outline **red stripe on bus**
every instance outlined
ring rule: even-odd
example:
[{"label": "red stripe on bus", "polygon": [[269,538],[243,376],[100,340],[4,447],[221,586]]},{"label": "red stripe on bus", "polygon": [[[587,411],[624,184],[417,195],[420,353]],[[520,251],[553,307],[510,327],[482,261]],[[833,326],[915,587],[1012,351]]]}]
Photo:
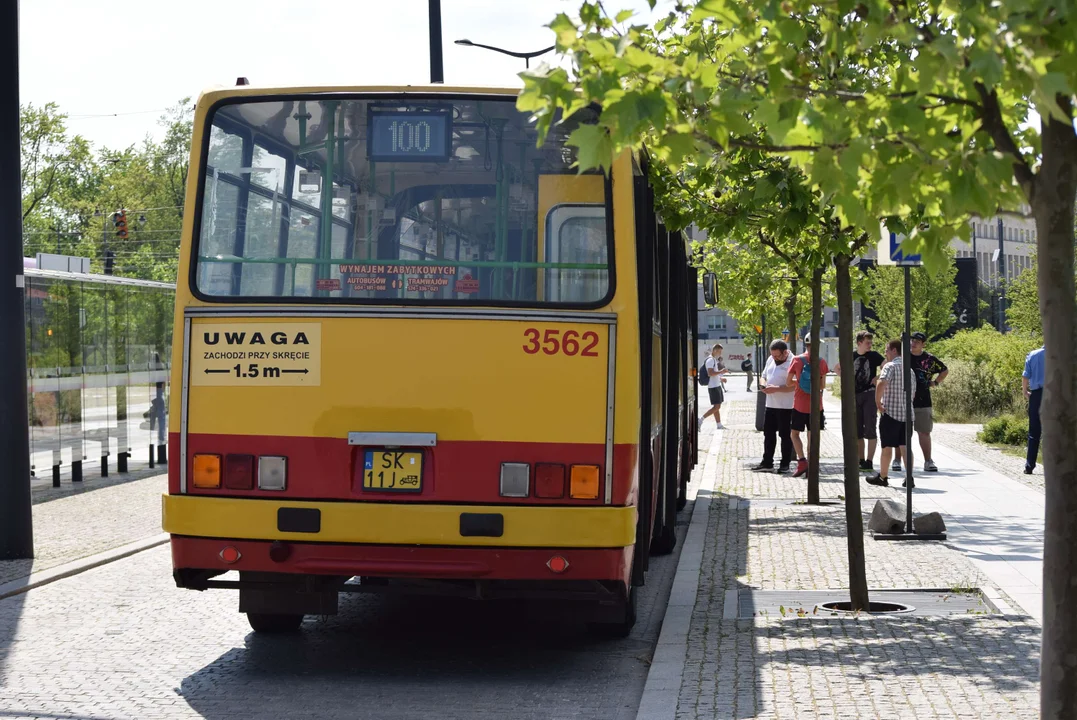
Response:
[{"label": "red stripe on bus", "polygon": [[[605,465],[605,447],[601,444],[534,443],[483,441],[438,441],[437,447],[424,449],[423,488],[421,493],[376,492],[362,489],[363,447],[349,446],[346,439],[308,437],[226,435],[191,433],[187,442],[189,477],[194,453],[220,454],[276,455],[288,457],[286,491],[201,490],[188,485],[188,493],[195,494],[307,499],[409,502],[603,505],[604,487],[596,500],[578,500],[566,498],[558,500],[534,498],[503,498],[498,494],[501,462],[530,463],[534,474],[534,463],[558,463],[567,466],[576,464]],[[637,445],[614,445],[612,505],[622,505],[636,500]],[[172,494],[179,493],[179,435],[174,433],[170,439],[169,488]]]},{"label": "red stripe on bus", "polygon": [[[324,544],[312,543],[288,543],[289,557],[281,562],[273,561],[268,554],[271,543],[260,541],[196,538],[175,536],[170,540],[174,569],[237,570],[347,576],[369,576],[380,577],[563,580],[617,580],[629,583],[632,548],[592,549],[525,549]],[[562,573],[552,572],[546,563],[556,555],[568,561],[568,568]],[[232,564],[225,563],[219,554],[228,546],[239,551],[240,559]]]}]

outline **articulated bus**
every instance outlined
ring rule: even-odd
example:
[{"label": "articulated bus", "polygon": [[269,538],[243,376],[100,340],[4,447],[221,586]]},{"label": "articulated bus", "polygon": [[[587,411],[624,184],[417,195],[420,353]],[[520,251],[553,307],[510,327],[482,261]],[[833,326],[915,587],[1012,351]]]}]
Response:
[{"label": "articulated bus", "polygon": [[256,632],[299,629],[305,615],[335,614],[340,592],[417,592],[561,602],[574,617],[605,633],[626,634],[635,622],[636,588],[644,583],[649,554],[670,552],[676,543],[675,522],[697,454],[695,359],[696,279],[685,238],[666,230],[655,213],[644,154],[619,156],[610,173],[579,174],[567,135],[597,111],[584,110],[554,128],[540,148],[533,122],[515,108],[515,90],[440,87],[270,88],[243,86],[204,93],[197,102],[176,299],[174,353],[168,493],[163,499],[163,527],[170,535],[175,582],[188,589],[239,589],[239,606]]}]

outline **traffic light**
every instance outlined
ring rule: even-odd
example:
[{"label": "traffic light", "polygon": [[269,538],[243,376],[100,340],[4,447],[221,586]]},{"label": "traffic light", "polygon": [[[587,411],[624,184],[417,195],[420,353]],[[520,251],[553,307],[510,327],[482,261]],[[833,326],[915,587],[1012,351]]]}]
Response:
[{"label": "traffic light", "polygon": [[104,254],[104,275],[113,275],[114,261],[115,256],[113,251],[105,249]]},{"label": "traffic light", "polygon": [[120,239],[125,239],[128,237],[127,226],[127,219],[125,210],[121,209],[121,210],[113,214],[112,217],[113,222],[116,229],[115,236]]}]

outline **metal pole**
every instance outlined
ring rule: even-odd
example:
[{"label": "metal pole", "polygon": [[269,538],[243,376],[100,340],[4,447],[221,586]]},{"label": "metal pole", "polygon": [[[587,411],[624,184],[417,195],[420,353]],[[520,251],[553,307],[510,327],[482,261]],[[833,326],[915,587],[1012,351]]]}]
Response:
[{"label": "metal pole", "polygon": [[907,503],[906,532],[910,534],[914,533],[912,503],[913,478],[912,465],[913,411],[912,405],[914,376],[910,378],[912,364],[910,343],[911,339],[911,270],[910,266],[904,266],[904,292],[905,310],[904,314],[905,330],[902,342],[902,353],[903,359],[902,368],[905,391],[906,443],[905,471],[906,477]]},{"label": "metal pole", "polygon": [[0,75],[9,79],[0,98],[0,337],[4,338],[6,348],[0,355],[0,455],[6,466],[0,476],[0,559],[33,558],[33,542],[30,481],[23,259],[21,190],[19,78],[19,2],[2,2],[0,7]]},{"label": "metal pole", "polygon": [[440,84],[444,82],[441,18],[440,0],[429,0],[429,33],[430,55],[430,71],[432,84]]},{"label": "metal pole", "polygon": [[998,234],[998,247],[999,251],[998,264],[998,289],[999,289],[997,314],[998,318],[998,328],[999,332],[1005,332],[1005,292],[1004,288],[1005,276],[1004,230],[1003,220],[1000,215],[997,220]]}]

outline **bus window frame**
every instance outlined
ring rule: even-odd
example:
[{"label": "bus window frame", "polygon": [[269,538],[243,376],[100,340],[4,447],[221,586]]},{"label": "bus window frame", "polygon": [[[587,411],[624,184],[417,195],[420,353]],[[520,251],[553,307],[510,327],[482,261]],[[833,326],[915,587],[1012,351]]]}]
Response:
[{"label": "bus window frame", "polygon": [[[606,220],[607,210],[604,203],[565,202],[554,205],[547,211],[545,222],[545,255],[550,262],[558,262],[561,251],[559,240],[561,230],[568,221],[582,218],[589,219],[602,218],[608,236],[609,230]],[[550,285],[552,271],[548,271],[546,279],[547,286],[544,292],[544,296],[551,296],[555,294],[560,297],[563,286],[563,281],[558,283],[556,289]],[[557,217],[564,211],[572,209],[590,211],[600,210],[601,214],[591,214],[587,213],[571,214],[565,213],[565,217]]]},{"label": "bus window frame", "polygon": [[[514,103],[514,95],[452,92],[313,92],[289,94],[256,94],[225,97],[214,102],[206,111],[197,166],[198,183],[194,201],[195,212],[189,253],[188,290],[194,298],[204,303],[221,305],[268,304],[283,306],[327,305],[401,307],[507,308],[542,310],[596,310],[609,306],[616,294],[616,248],[613,217],[612,173],[603,173],[607,237],[607,264],[608,282],[606,294],[601,298],[587,303],[566,303],[535,300],[487,299],[480,302],[456,299],[392,298],[373,298],[337,297],[210,295],[202,292],[198,286],[199,258],[202,241],[203,207],[208,174],[209,143],[219,110],[227,106],[287,100],[298,102],[351,101],[384,102],[458,101]],[[252,152],[256,137],[262,137],[265,149],[280,148],[280,143],[257,133],[252,128],[225,117],[221,129],[244,138],[250,135]],[[285,156],[292,174],[300,163],[287,157],[295,151],[288,149]],[[349,222],[348,248],[354,243],[354,232]],[[254,187],[248,175],[245,185],[248,193]],[[320,228],[322,220],[320,210],[315,208]],[[297,202],[297,206],[307,212],[306,203]],[[297,201],[290,198],[290,187],[286,205]],[[329,178],[330,192],[335,181]],[[326,181],[324,177],[322,192],[326,191]],[[241,224],[237,218],[237,234]],[[237,269],[244,264],[236,262]],[[387,262],[393,258],[380,259]]]}]

